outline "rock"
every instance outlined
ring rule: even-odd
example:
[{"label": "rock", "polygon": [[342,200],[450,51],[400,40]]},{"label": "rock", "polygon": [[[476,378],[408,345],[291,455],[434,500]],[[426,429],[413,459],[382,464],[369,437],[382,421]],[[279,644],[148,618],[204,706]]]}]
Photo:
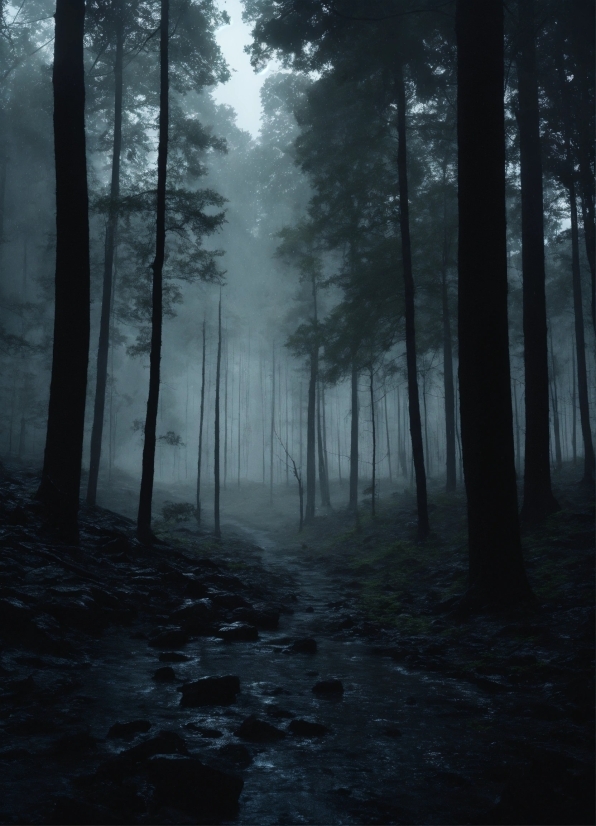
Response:
[{"label": "rock", "polygon": [[179,628],[177,629],[170,629],[157,634],[157,636],[149,642],[150,646],[160,649],[175,648],[185,645],[188,639],[187,632]]},{"label": "rock", "polygon": [[168,755],[172,754],[187,755],[188,751],[184,739],[174,731],[162,730],[154,737],[144,741],[120,753],[117,759],[123,762],[133,763],[137,763],[148,759],[155,755]]},{"label": "rock", "polygon": [[312,654],[316,653],[317,649],[317,643],[315,639],[309,638],[297,640],[290,646],[290,650],[295,653],[301,653]]},{"label": "rock", "polygon": [[234,735],[242,739],[260,743],[277,741],[285,737],[285,732],[279,729],[267,722],[259,719],[255,715],[251,715],[244,720],[239,728],[234,731]]},{"label": "rock", "polygon": [[180,689],[182,693],[180,705],[184,707],[195,707],[207,705],[229,705],[235,701],[240,689],[240,679],[236,676],[229,675],[216,677],[214,676],[202,678],[195,682],[183,684]]},{"label": "rock", "polygon": [[277,719],[291,719],[295,717],[294,713],[287,710],[278,706],[272,705],[268,705],[266,708],[266,712],[268,716]]},{"label": "rock", "polygon": [[218,628],[218,636],[227,641],[256,641],[258,638],[258,631],[256,627],[243,622],[235,622]]},{"label": "rock", "polygon": [[315,670],[309,670],[305,672],[306,676],[312,677],[316,677],[319,676],[319,671]]},{"label": "rock", "polygon": [[222,738],[223,734],[220,730],[211,728],[203,727],[191,722],[187,723],[185,727],[199,733],[204,737],[211,739],[217,739]]},{"label": "rock", "polygon": [[339,679],[330,679],[317,682],[312,689],[313,693],[323,696],[337,696],[343,694],[343,685]]},{"label": "rock", "polygon": [[310,738],[323,736],[328,733],[329,733],[330,729],[320,723],[312,722],[302,719],[294,719],[289,724],[288,729],[293,735]]},{"label": "rock", "polygon": [[95,748],[98,740],[86,731],[80,731],[64,735],[54,742],[51,751],[58,756],[65,757],[77,754]]},{"label": "rock", "polygon": [[174,612],[170,617],[171,621],[183,627],[186,632],[190,634],[204,635],[210,631],[210,622],[215,618],[216,614],[212,601],[209,599],[199,599],[199,600],[183,606]]},{"label": "rock", "polygon": [[156,670],[153,675],[153,680],[157,682],[172,682],[176,680],[176,675],[173,669],[169,666],[164,666]]},{"label": "rock", "polygon": [[246,608],[252,608],[249,602],[240,595],[236,594],[218,591],[210,591],[208,595],[214,604],[219,607],[231,610],[236,609],[241,607]]},{"label": "rock", "polygon": [[159,656],[159,661],[162,662],[178,663],[190,661],[188,660],[192,659],[188,656],[178,652],[162,652]]},{"label": "rock", "polygon": [[160,755],[152,757],[148,762],[146,769],[147,776],[154,787],[154,805],[159,806],[171,806],[200,818],[200,821],[209,823],[231,816],[235,813],[239,797],[243,787],[243,778],[205,765],[195,758],[176,755]]},{"label": "rock", "polygon": [[195,599],[199,599],[206,596],[208,592],[208,588],[204,582],[195,578],[187,578],[187,584],[184,592],[186,596]]},{"label": "rock", "polygon": [[105,807],[81,801],[69,796],[61,796],[55,799],[53,809],[46,823],[68,826],[82,824],[89,824],[89,826],[121,823],[120,819],[116,817]]},{"label": "rock", "polygon": [[232,615],[234,620],[244,622],[265,630],[277,630],[279,623],[279,612],[272,609],[268,610],[262,609],[241,607],[234,610]]},{"label": "rock", "polygon": [[384,729],[384,734],[389,737],[394,738],[398,738],[402,736],[401,730],[395,726],[391,725]]},{"label": "rock", "polygon": [[108,738],[113,739],[120,739],[129,740],[139,733],[144,733],[148,732],[152,725],[148,720],[138,719],[124,723],[116,723],[111,726],[108,732]]},{"label": "rock", "polygon": [[240,766],[246,767],[252,763],[252,757],[247,747],[241,744],[229,743],[220,748],[217,753],[221,757],[237,764]]},{"label": "rock", "polygon": [[412,706],[417,705],[418,701],[416,697],[412,696],[408,696],[405,700],[405,703]]}]

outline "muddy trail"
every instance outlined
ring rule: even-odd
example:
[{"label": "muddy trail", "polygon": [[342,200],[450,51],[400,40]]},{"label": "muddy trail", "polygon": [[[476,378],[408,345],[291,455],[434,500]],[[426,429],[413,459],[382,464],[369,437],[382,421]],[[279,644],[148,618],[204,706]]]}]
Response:
[{"label": "muddy trail", "polygon": [[[375,521],[364,519],[357,532],[340,513],[320,517],[316,530],[298,536],[281,509],[265,530],[259,522],[263,509],[248,497],[228,509],[222,543],[189,523],[158,525],[160,544],[149,550],[136,544],[132,521],[109,510],[83,508],[80,548],[65,547],[46,534],[31,498],[36,477],[14,468],[2,475],[0,602],[2,641],[0,652],[0,823],[37,823],[586,823],[593,822],[593,595],[585,575],[592,567],[585,503],[570,502],[569,514],[549,535],[575,549],[567,577],[537,609],[472,618],[454,616],[454,589],[461,588],[462,554],[440,548],[441,565],[409,544],[411,504],[406,495]],[[133,493],[124,486],[105,493],[104,502],[126,514]],[[444,523],[458,545],[458,525]]]}]

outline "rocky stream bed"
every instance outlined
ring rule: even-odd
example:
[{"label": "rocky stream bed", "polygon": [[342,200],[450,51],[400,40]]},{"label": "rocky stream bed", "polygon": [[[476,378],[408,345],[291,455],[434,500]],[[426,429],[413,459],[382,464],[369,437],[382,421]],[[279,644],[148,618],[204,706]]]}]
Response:
[{"label": "rocky stream bed", "polygon": [[[227,519],[222,543],[189,524],[160,533],[162,543],[148,549],[135,541],[132,521],[109,510],[82,508],[80,545],[66,546],[45,533],[34,502],[35,476],[13,467],[0,476],[0,823],[120,824],[125,823],[394,824],[423,823],[593,823],[593,671],[594,635],[592,522],[588,506],[570,503],[528,564],[540,586],[558,554],[570,559],[563,579],[534,607],[473,617],[459,616],[453,586],[462,580],[462,554],[443,554],[441,563],[417,556],[405,539],[409,525],[404,515],[402,539],[387,514],[353,532],[338,513],[318,531],[298,537],[285,529],[263,530],[256,519]],[[387,561],[389,557],[410,578],[401,580]],[[399,621],[383,621],[389,608]]]}]

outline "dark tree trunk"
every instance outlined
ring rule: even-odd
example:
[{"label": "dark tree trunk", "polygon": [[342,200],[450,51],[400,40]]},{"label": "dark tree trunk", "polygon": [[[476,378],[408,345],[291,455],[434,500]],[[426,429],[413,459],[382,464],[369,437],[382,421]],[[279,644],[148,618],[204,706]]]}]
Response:
[{"label": "dark tree trunk", "polygon": [[[455,436],[455,400],[451,330],[447,281],[447,275],[449,251],[449,240],[446,225],[444,231],[441,279],[443,335],[444,383],[445,411],[446,446],[446,492],[452,492],[456,490],[456,459]],[[446,203],[444,203],[444,225],[446,222]]]},{"label": "dark tree trunk", "polygon": [[221,327],[221,292],[220,295],[218,314],[218,343],[216,369],[215,404],[214,454],[214,534],[217,539],[221,539],[220,516],[220,389],[221,355],[222,336]]},{"label": "dark tree trunk", "polygon": [[[226,355],[225,370],[224,393],[224,441],[223,462],[224,466],[223,481],[223,489],[226,490],[227,482],[227,468],[228,446],[228,345],[226,339]],[[261,386],[261,393],[262,391],[262,384]]]},{"label": "dark tree trunk", "polygon": [[[591,282],[591,299],[590,297],[592,324],[596,335],[596,278],[595,263],[596,241],[593,195],[592,193],[585,194],[585,187],[582,187],[581,203],[582,207],[582,219],[587,258],[590,270]],[[582,172],[582,165],[580,161],[580,172]]]},{"label": "dark tree trunk", "polygon": [[573,465],[575,466],[577,462],[577,416],[576,385],[576,374],[577,376],[575,360],[575,340],[572,343],[572,422],[572,447]]},{"label": "dark tree trunk", "polygon": [[405,299],[406,355],[407,367],[410,428],[415,475],[418,517],[418,540],[426,540],[430,529],[429,525],[425,468],[416,362],[414,284],[412,267],[408,191],[406,131],[406,105],[403,66],[399,62],[396,73],[398,149],[397,159],[399,191],[401,243]]},{"label": "dark tree trunk", "polygon": [[580,413],[580,421],[584,446],[584,466],[583,481],[587,483],[594,483],[595,458],[590,424],[585,345],[580,265],[579,258],[579,245],[578,222],[576,198],[572,164],[569,159],[569,193],[571,228],[572,256],[572,273],[576,350],[578,396]]},{"label": "dark tree trunk", "polygon": [[169,28],[169,0],[161,0],[160,51],[160,94],[159,137],[157,167],[156,253],[152,268],[153,272],[152,285],[152,313],[149,388],[142,465],[142,474],[137,524],[137,535],[141,542],[150,543],[152,538],[151,527],[151,517],[156,437],[156,427],[159,397],[160,369],[163,315],[163,269],[165,254],[165,242],[166,230],[165,226],[169,107],[169,98],[168,94],[169,80],[168,64]]},{"label": "dark tree trunk", "polygon": [[521,511],[521,520],[534,524],[559,508],[552,492],[549,456],[549,387],[545,276],[542,168],[535,38],[534,0],[518,0],[520,50],[517,58],[519,99],[518,123],[520,142],[521,216],[522,246],[524,356],[525,380],[525,450],[523,504]]},{"label": "dark tree trunk", "polygon": [[372,469],[371,492],[371,514],[374,518],[376,514],[376,506],[375,502],[376,492],[376,427],[375,416],[374,393],[374,370],[371,364],[369,372],[369,387],[371,410],[372,438]]},{"label": "dark tree trunk", "polygon": [[307,424],[307,441],[306,458],[307,462],[306,483],[306,497],[305,524],[313,521],[315,514],[316,476],[315,450],[316,386],[318,367],[318,348],[314,347],[310,356],[310,373],[308,393]]},{"label": "dark tree trunk", "polygon": [[317,440],[318,460],[318,464],[320,491],[321,503],[323,507],[330,507],[330,500],[327,471],[323,439],[321,408],[321,384],[317,381],[316,410]]},{"label": "dark tree trunk", "polygon": [[350,451],[350,469],[349,492],[349,509],[357,513],[358,507],[358,443],[359,439],[358,416],[358,373],[356,365],[355,355],[352,360],[351,377],[351,428]]},{"label": "dark tree trunk", "polygon": [[102,303],[97,361],[97,368],[93,423],[91,436],[89,473],[87,493],[87,503],[95,506],[102,444],[108,362],[111,306],[112,300],[114,257],[118,217],[118,202],[120,186],[120,166],[122,139],[123,62],[124,40],[124,31],[122,9],[122,0],[114,0],[113,6],[116,26],[116,50],[114,72],[114,132],[109,213],[106,229]]},{"label": "dark tree trunk", "polygon": [[274,443],[275,421],[275,344],[272,345],[272,388],[271,411],[270,442],[270,503],[273,503],[273,477],[274,455]]},{"label": "dark tree trunk", "polygon": [[204,319],[202,330],[202,362],[201,385],[200,413],[199,430],[197,477],[196,506],[196,516],[198,525],[201,525],[201,471],[202,459],[203,437],[204,409],[205,395],[206,337],[206,323]]},{"label": "dark tree trunk", "polygon": [[456,0],[456,32],[458,52],[457,86],[459,230],[459,383],[463,465],[468,507],[470,582],[473,590],[492,601],[513,602],[530,594],[522,557],[515,473],[508,338],[505,173],[503,3],[499,0]]},{"label": "dark tree trunk", "polygon": [[390,486],[392,483],[392,477],[391,454],[390,438],[387,405],[387,395],[385,391],[384,398],[384,408],[385,426],[386,434],[387,452],[388,464]]},{"label": "dark tree trunk", "polygon": [[559,472],[562,467],[562,457],[560,431],[560,427],[557,390],[555,372],[555,367],[554,354],[552,354],[552,377],[551,392],[553,416],[553,426],[555,441],[555,458],[556,468]]},{"label": "dark tree trunk", "polygon": [[77,518],[78,514],[89,347],[89,324],[90,288],[88,204],[84,117],[85,101],[83,48],[85,6],[83,0],[57,0],[55,19],[55,39],[53,76],[54,98],[54,136],[56,180],[56,256],[54,342],[46,441],[41,483],[38,493],[54,526],[65,536],[74,541],[78,538]]}]

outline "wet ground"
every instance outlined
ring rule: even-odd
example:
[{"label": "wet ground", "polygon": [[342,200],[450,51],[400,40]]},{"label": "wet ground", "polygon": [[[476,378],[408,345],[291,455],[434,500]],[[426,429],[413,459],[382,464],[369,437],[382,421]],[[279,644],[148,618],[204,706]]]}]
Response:
[{"label": "wet ground", "polygon": [[[148,559],[129,542],[121,556],[105,549],[106,530],[132,534],[126,523],[113,524],[104,511],[91,567],[75,554],[67,573],[46,555],[63,551],[42,546],[46,557],[39,569],[16,570],[15,550],[30,548],[35,515],[14,516],[14,503],[27,484],[10,487],[12,523],[2,533],[11,552],[5,559],[2,602],[17,599],[33,610],[43,568],[47,586],[81,589],[81,581],[102,578],[106,594],[119,596],[119,608],[105,614],[105,626],[85,638],[67,622],[46,632],[44,651],[24,633],[5,640],[2,651],[0,822],[150,822],[154,823],[205,822],[191,805],[159,804],[146,768],[107,770],[111,759],[167,730],[176,737],[165,750],[184,752],[221,771],[242,776],[244,785],[236,812],[217,812],[218,822],[278,824],[441,823],[589,823],[592,817],[591,717],[585,701],[585,674],[574,660],[565,667],[548,655],[544,617],[493,617],[465,628],[465,642],[448,635],[443,615],[413,634],[410,612],[408,631],[374,622],[361,598],[362,586],[347,563],[348,542],[330,554],[328,542],[295,535],[279,515],[270,531],[259,527],[258,511],[248,505],[227,511],[222,544],[188,524],[163,530],[178,549],[160,548]],[[240,692],[230,705],[182,707],[180,687],[207,676],[230,674],[240,678]],[[257,640],[232,642],[221,638],[220,625],[235,620],[238,601],[279,612],[278,628],[259,628]],[[185,628],[176,611],[205,597],[218,607],[205,626],[173,644],[156,644],[157,633]],[[514,658],[505,671],[462,662],[491,650]],[[107,736],[113,724],[144,720],[145,727],[126,741]],[[357,542],[380,544],[379,525],[365,525]],[[344,691],[312,692],[316,684],[335,678]],[[586,659],[590,641],[579,642],[578,657]],[[167,681],[156,680],[156,670],[168,667]],[[62,616],[43,601],[43,615]],[[583,628],[585,610],[579,606],[576,627]],[[523,671],[541,665],[539,680]],[[562,687],[574,686],[575,696],[561,694]],[[130,617],[116,617],[114,611],[130,610]],[[92,536],[93,515],[84,516]],[[188,595],[190,571],[196,593]],[[532,632],[521,639],[517,625]],[[338,566],[338,551],[347,561]]]}]

